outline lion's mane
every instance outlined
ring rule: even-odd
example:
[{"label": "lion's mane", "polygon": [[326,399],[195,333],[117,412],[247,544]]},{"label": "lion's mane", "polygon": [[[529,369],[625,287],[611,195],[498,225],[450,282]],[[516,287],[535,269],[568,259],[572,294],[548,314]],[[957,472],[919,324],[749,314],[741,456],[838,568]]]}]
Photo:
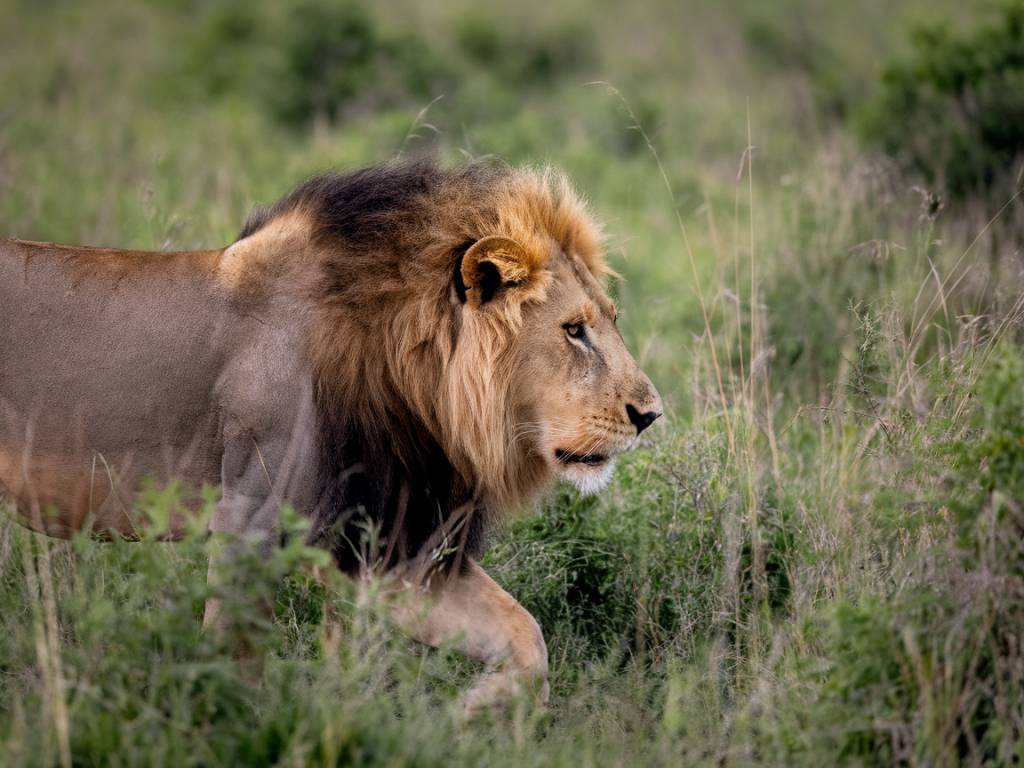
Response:
[{"label": "lion's mane", "polygon": [[476,162],[447,170],[428,160],[318,176],[304,183],[272,207],[257,210],[245,224],[239,240],[255,234],[276,219],[298,214],[309,226],[307,250],[318,274],[312,284],[307,348],[321,424],[321,493],[313,518],[314,538],[330,547],[342,568],[388,567],[421,554],[444,562],[452,552],[476,552],[489,517],[532,500],[550,482],[547,466],[516,433],[514,363],[521,304],[510,302],[488,312],[462,311],[461,259],[467,248],[482,237],[498,235],[517,240],[531,257],[528,301],[544,301],[547,276],[544,267],[555,246],[580,257],[593,273],[602,277],[607,270],[599,250],[600,231],[565,177],[551,169],[527,170]]}]

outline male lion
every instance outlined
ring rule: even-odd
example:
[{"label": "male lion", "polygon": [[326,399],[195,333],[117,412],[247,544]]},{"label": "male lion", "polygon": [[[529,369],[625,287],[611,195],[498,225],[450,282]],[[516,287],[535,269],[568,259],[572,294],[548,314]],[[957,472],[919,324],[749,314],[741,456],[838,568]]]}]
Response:
[{"label": "male lion", "polygon": [[[628,353],[615,324],[617,311],[601,285],[608,270],[599,251],[599,230],[562,175],[473,163],[449,171],[422,160],[316,177],[250,217],[237,241],[223,250],[165,253],[133,252],[11,240],[0,242],[0,487],[13,499],[19,519],[32,529],[63,538],[84,528],[102,536],[134,536],[133,498],[142,479],[181,482],[189,505],[205,482],[223,488],[209,527],[265,549],[274,546],[281,504],[287,502],[311,519],[311,543],[328,548],[341,570],[399,571],[422,608],[395,610],[399,623],[426,644],[453,643],[488,667],[466,698],[469,712],[503,702],[527,680],[546,698],[547,651],[536,621],[475,563],[487,521],[536,498],[559,476],[592,493],[607,483],[615,457],[661,414],[659,395]],[[379,531],[380,550],[368,554],[353,546],[368,523]],[[219,604],[211,600],[203,624],[223,625]]]}]

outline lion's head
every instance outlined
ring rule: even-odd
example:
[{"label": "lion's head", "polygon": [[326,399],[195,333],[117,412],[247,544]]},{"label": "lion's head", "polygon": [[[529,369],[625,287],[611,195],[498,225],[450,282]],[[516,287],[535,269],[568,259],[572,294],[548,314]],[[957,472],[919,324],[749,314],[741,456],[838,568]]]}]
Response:
[{"label": "lion's head", "polygon": [[617,311],[600,281],[582,256],[554,241],[547,243],[546,253],[532,253],[514,239],[493,235],[476,242],[463,257],[460,274],[467,295],[463,311],[475,315],[468,323],[492,321],[492,315],[505,316],[503,375],[507,377],[506,404],[512,417],[513,445],[523,453],[539,459],[550,472],[588,493],[601,489],[610,478],[616,456],[633,445],[638,435],[661,415],[662,405],[657,391],[629,353],[616,325]]}]

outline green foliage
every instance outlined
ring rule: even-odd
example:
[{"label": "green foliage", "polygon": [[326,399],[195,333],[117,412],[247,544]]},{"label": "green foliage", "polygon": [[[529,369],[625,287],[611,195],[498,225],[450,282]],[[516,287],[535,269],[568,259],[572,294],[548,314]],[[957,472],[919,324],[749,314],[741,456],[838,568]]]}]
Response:
[{"label": "green foliage", "polygon": [[856,764],[885,766],[915,758],[923,764],[1009,764],[1020,752],[1024,731],[1024,691],[1016,671],[1023,659],[1015,641],[1024,629],[1019,597],[999,593],[1002,586],[985,571],[950,572],[941,575],[954,581],[916,586],[884,601],[877,598],[835,604],[809,633],[819,666],[805,668],[816,689],[815,702],[806,724],[817,746]]},{"label": "green foliage", "polygon": [[958,196],[987,189],[997,182],[1013,177],[1024,146],[1024,4],[1015,0],[1004,5],[999,23],[981,27],[969,35],[953,35],[947,26],[918,27],[913,36],[914,52],[908,61],[890,64],[883,75],[877,97],[864,112],[861,133],[929,181]]},{"label": "green foliage", "polygon": [[512,25],[492,12],[470,11],[460,18],[455,30],[455,42],[473,66],[482,68],[500,81],[535,86],[549,84],[563,74],[577,70],[593,61],[592,47],[593,43],[592,35],[581,20],[563,21],[558,24],[538,30],[519,25]]},{"label": "green foliage", "polygon": [[681,435],[657,445],[655,452],[633,457],[622,467],[618,484],[623,501],[607,505],[564,489],[539,515],[516,523],[490,550],[486,563],[500,583],[521,601],[552,639],[553,652],[572,660],[575,665],[596,664],[606,657],[661,655],[666,652],[692,653],[698,636],[715,622],[712,595],[723,565],[720,543],[722,519],[728,508],[721,487],[720,445],[708,443],[693,435]]},{"label": "green foliage", "polygon": [[882,766],[913,759],[925,764],[1009,764],[1019,757],[1024,738],[1024,691],[1018,671],[1024,659],[1017,639],[1024,634],[1024,614],[1019,585],[1024,570],[1022,501],[1024,494],[1024,357],[1019,348],[1007,345],[995,348],[975,389],[972,430],[937,452],[948,461],[951,485],[939,498],[950,500],[960,528],[959,548],[944,554],[925,574],[926,580],[889,595],[838,602],[815,618],[807,632],[820,666],[804,665],[804,673],[814,681],[816,701],[807,726],[835,753],[858,764]]},{"label": "green foliage", "polygon": [[541,87],[593,61],[590,30],[578,21],[565,21],[539,30],[504,23],[492,13],[469,11],[460,16],[446,45],[439,46],[408,30],[385,29],[364,4],[306,0],[282,13],[257,4],[227,0],[205,9],[191,33],[180,73],[188,83],[214,98],[248,97],[265,104],[268,112],[285,125],[303,127],[318,117],[332,121],[356,113],[374,112],[407,105],[420,107],[474,79],[483,78],[503,91],[511,81],[519,87]]},{"label": "green foliage", "polygon": [[964,543],[973,565],[979,564],[1014,578],[1024,578],[1024,549],[1020,546],[1024,533],[1024,355],[1015,347],[1006,345],[994,350],[990,367],[976,387],[975,433],[969,438],[958,441],[950,448],[956,458],[956,480],[952,505],[960,523]]},{"label": "green foliage", "polygon": [[[324,566],[325,553],[303,545],[304,523],[286,512],[282,521],[289,543],[266,559],[243,547],[222,584],[207,585],[206,557],[224,544],[193,528],[179,543],[165,544],[148,535],[140,542],[98,542],[81,535],[66,545],[36,538],[24,531],[5,527],[0,600],[7,621],[19,621],[44,633],[60,627],[59,673],[66,687],[66,715],[76,764],[270,765],[282,759],[412,760],[411,747],[389,721],[406,704],[376,697],[381,685],[406,685],[419,675],[414,654],[397,649],[371,598],[356,610],[353,585],[338,578],[332,598],[337,615],[346,617],[349,636],[340,657],[329,662],[321,655],[318,631],[324,594],[293,575],[309,565]],[[32,631],[0,635],[0,735],[6,759],[25,765],[56,763],[52,730],[26,726],[18,718],[38,708],[47,710],[46,685],[27,672],[37,667],[50,670],[50,650],[33,642]],[[209,595],[220,595],[245,625],[247,643],[269,653],[258,685],[231,657],[236,638],[200,632],[203,603]],[[276,594],[277,612],[274,624],[254,622],[255,604]],[[418,749],[420,764],[439,765],[439,754],[425,746]],[[172,508],[177,503],[171,491],[150,505]],[[48,617],[49,589],[55,590],[56,616]],[[31,563],[34,581],[15,562]]]},{"label": "green foliage", "polygon": [[242,0],[227,0],[210,6],[198,18],[185,51],[182,69],[186,80],[199,86],[205,95],[218,97],[253,88],[259,77],[265,75],[265,65],[258,54],[265,42],[267,19],[260,7]]},{"label": "green foliage", "polygon": [[[502,573],[504,587],[515,594],[544,628],[549,628],[553,635],[578,645],[571,650],[579,658],[599,659],[628,635],[635,608],[632,594],[624,577],[622,545],[607,534],[594,516],[596,501],[563,489],[541,514],[519,523],[508,538],[490,552],[488,558],[499,565],[504,561],[515,562],[514,570]],[[530,574],[543,573],[544,579],[534,579]]]},{"label": "green foliage", "polygon": [[752,50],[762,65],[785,73],[798,72],[808,80],[816,108],[828,117],[845,117],[855,100],[859,83],[851,77],[839,55],[813,27],[812,21],[803,14],[795,17],[791,14],[779,13],[777,5],[771,14],[749,20],[744,31]]},{"label": "green foliage", "polygon": [[445,64],[423,43],[413,35],[390,36],[381,33],[372,18],[361,6],[309,0],[292,9],[280,34],[282,64],[272,87],[267,90],[274,113],[287,123],[302,124],[317,116],[334,119],[355,103],[365,109],[379,109],[408,101],[424,103],[439,93],[448,76]]}]

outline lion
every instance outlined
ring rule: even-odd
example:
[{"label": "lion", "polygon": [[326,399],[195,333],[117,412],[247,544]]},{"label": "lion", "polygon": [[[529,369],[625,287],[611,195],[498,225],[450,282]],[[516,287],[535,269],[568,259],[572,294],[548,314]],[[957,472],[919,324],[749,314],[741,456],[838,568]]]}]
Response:
[{"label": "lion", "polygon": [[[179,537],[205,483],[222,489],[208,528],[266,553],[279,541],[279,514],[285,503],[309,518],[309,543],[325,548],[345,574],[394,573],[414,601],[395,601],[395,621],[427,645],[451,644],[486,667],[464,698],[467,713],[501,705],[528,684],[543,702],[547,697],[547,650],[538,622],[478,565],[488,524],[515,510],[530,507],[560,478],[591,494],[608,483],[615,460],[663,412],[658,392],[628,352],[616,325],[617,312],[603,285],[611,272],[602,254],[600,227],[562,173],[474,162],[447,169],[427,159],[317,176],[249,217],[236,241],[223,249],[191,252],[137,252],[15,240],[0,241],[0,488],[13,502],[17,520],[36,531],[62,538],[84,530],[101,537],[137,537],[140,520],[132,507],[142,482],[180,482],[186,510],[172,519],[167,537]],[[206,603],[204,627],[222,628],[226,613],[215,598]],[[375,551],[353,544],[368,524],[378,532]],[[209,563],[212,580],[232,555],[230,546]]]}]

